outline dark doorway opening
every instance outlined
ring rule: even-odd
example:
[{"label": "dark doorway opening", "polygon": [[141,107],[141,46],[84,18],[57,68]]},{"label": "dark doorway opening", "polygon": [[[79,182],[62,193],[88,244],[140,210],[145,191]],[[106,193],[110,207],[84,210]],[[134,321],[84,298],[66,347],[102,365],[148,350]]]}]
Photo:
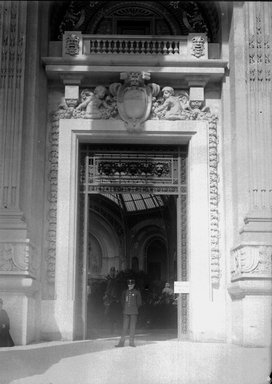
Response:
[{"label": "dark doorway opening", "polygon": [[[141,292],[143,304],[139,311],[137,326],[137,332],[157,332],[160,328],[177,338],[177,301],[173,291],[174,282],[177,278],[176,263],[177,246],[176,195],[154,195],[140,194],[128,195],[90,194],[89,198],[88,273],[87,326],[87,338],[96,338],[116,336],[120,335],[122,323],[121,292],[126,288],[126,280],[133,277],[136,281],[136,287]],[[170,284],[170,291],[164,292],[166,283]]]}]

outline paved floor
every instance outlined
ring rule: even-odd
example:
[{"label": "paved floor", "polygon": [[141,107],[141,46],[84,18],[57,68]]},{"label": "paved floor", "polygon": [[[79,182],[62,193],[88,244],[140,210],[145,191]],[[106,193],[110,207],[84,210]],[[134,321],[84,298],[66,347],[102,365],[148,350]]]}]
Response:
[{"label": "paved floor", "polygon": [[117,337],[83,341],[69,342],[50,342],[18,347],[0,349],[0,384],[200,384],[268,384],[267,378],[271,371],[271,351],[267,348],[242,348],[238,346],[218,343],[196,343],[185,341],[180,342],[168,335],[142,334],[137,335],[137,347],[115,348]]}]

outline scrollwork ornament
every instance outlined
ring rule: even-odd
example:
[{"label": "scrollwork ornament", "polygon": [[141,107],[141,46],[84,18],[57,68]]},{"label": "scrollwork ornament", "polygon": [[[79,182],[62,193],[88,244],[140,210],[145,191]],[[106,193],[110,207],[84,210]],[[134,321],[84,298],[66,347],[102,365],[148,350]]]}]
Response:
[{"label": "scrollwork ornament", "polygon": [[231,269],[232,280],[236,280],[240,278],[247,277],[271,277],[271,268],[272,250],[272,246],[254,246],[246,245],[237,248],[232,251],[232,271]]},{"label": "scrollwork ornament", "polygon": [[13,261],[14,253],[14,246],[13,248],[12,244],[2,243],[4,244],[0,244],[0,271],[11,271],[15,269],[16,269]]}]

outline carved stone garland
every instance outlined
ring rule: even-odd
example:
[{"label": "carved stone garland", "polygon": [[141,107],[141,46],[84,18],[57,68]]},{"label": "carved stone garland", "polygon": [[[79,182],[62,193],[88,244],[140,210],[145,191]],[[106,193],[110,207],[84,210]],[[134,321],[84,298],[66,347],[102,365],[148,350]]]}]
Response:
[{"label": "carved stone garland", "polygon": [[[220,280],[220,264],[219,241],[219,220],[218,205],[219,201],[218,184],[219,180],[218,171],[218,141],[217,126],[218,116],[210,112],[209,108],[198,105],[202,109],[196,108],[191,108],[188,103],[184,103],[182,113],[179,118],[181,120],[190,120],[207,121],[209,133],[209,171],[210,223],[210,276],[212,286],[218,287]],[[49,174],[50,188],[48,198],[49,202],[48,219],[48,228],[47,239],[48,243],[47,266],[47,278],[49,283],[54,283],[55,277],[56,241],[56,224],[57,202],[57,182],[58,160],[59,119],[84,118],[84,114],[79,116],[75,112],[75,106],[60,105],[58,109],[51,117],[50,147],[49,154]],[[165,119],[165,115],[161,112],[156,113],[156,108],[164,103],[161,98],[157,98],[153,103],[150,118],[157,119]],[[106,115],[110,118],[119,118],[116,115],[116,109],[112,108],[114,111],[114,116]],[[104,113],[101,117],[105,118]],[[186,92],[182,93],[186,96]]]}]

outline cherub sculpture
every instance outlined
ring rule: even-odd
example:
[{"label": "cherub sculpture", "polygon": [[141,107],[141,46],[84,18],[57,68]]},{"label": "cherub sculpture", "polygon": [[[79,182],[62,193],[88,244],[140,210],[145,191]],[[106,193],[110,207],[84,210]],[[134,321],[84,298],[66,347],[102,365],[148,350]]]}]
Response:
[{"label": "cherub sculpture", "polygon": [[106,97],[107,91],[105,87],[100,85],[95,88],[94,92],[93,92],[85,88],[81,93],[81,103],[75,108],[74,115],[76,117],[83,117],[87,119],[92,119],[109,118],[115,107],[109,102],[109,98]]},{"label": "cherub sculpture", "polygon": [[154,108],[154,114],[158,116],[161,119],[174,120],[178,120],[182,119],[182,114],[183,110],[179,97],[175,96],[174,93],[174,89],[171,87],[164,87],[162,90],[164,100],[162,104]]}]

